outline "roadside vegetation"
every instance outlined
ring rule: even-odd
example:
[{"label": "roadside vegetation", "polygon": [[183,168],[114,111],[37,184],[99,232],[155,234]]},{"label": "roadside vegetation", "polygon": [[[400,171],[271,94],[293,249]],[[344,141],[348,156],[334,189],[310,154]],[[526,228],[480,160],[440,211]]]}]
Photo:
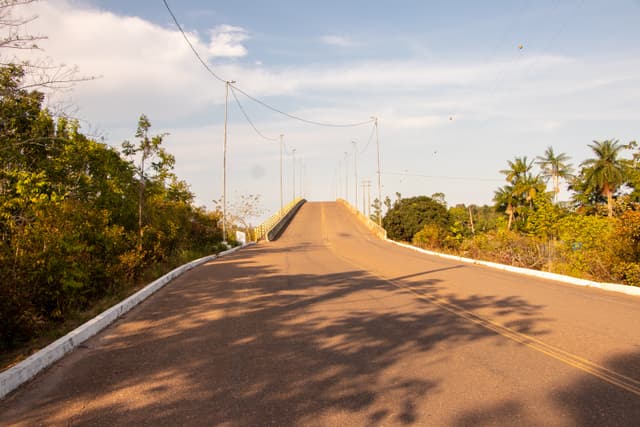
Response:
[{"label": "roadside vegetation", "polygon": [[[153,134],[150,119],[142,113],[134,137],[117,148],[82,133],[78,121],[45,106],[45,94],[94,79],[90,77],[78,77],[77,70],[45,60],[25,61],[10,55],[17,51],[38,51],[37,42],[45,37],[26,34],[21,28],[34,17],[21,18],[16,11],[31,0],[0,0],[0,72],[0,368],[11,365],[127,296],[144,284],[190,260],[219,251],[223,248],[220,210],[210,211],[194,205],[194,197],[187,184],[173,173],[175,159],[162,145],[167,134]],[[256,211],[258,196],[248,196],[229,213],[234,214],[227,239],[232,245],[237,217],[246,219],[246,210]]]},{"label": "roadside vegetation", "polygon": [[4,352],[30,340],[92,308],[97,302],[115,295],[120,296],[153,273],[159,274],[187,260],[219,251],[222,236],[217,224],[221,215],[195,206],[188,185],[173,174],[174,157],[162,148],[164,134],[152,135],[150,120],[144,115],[140,116],[134,142],[124,142],[121,151],[83,135],[77,122],[63,117],[54,118],[43,105],[43,93],[22,89],[25,69],[16,63],[0,67],[0,296],[0,347]]},{"label": "roadside vegetation", "polygon": [[[622,143],[617,140],[603,140],[588,144],[593,155],[574,168],[565,152],[556,154],[551,146],[537,158],[518,157],[508,161],[505,169],[500,171],[505,177],[506,184],[494,191],[494,206],[459,205],[447,207],[443,193],[403,199],[399,193],[393,202],[387,198],[383,203],[387,208],[382,223],[390,238],[409,242],[420,247],[468,257],[564,274],[593,280],[618,282],[640,287],[640,152],[636,142]],[[558,196],[563,184],[572,194],[570,202],[558,202]],[[380,205],[376,199],[374,207]]]}]

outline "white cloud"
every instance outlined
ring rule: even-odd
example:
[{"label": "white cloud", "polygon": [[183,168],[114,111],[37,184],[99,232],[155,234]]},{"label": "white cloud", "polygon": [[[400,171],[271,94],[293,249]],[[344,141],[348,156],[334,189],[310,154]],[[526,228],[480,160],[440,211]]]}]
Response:
[{"label": "white cloud", "polygon": [[357,44],[350,38],[345,36],[335,35],[326,35],[320,38],[321,42],[331,46],[334,46],[344,48],[353,47]]},{"label": "white cloud", "polygon": [[[563,139],[580,148],[602,133],[623,139],[640,117],[640,79],[636,74],[640,61],[636,57],[621,55],[615,60],[532,54],[517,60],[437,62],[433,61],[386,59],[314,66],[293,64],[275,68],[264,58],[266,65],[235,62],[218,65],[215,58],[232,58],[248,54],[243,44],[248,38],[249,30],[228,25],[216,27],[208,37],[189,32],[189,39],[222,78],[236,79],[240,88],[290,113],[321,122],[359,122],[373,115],[379,116],[384,168],[421,172],[418,148],[427,146],[445,159],[448,145],[465,154],[455,160],[470,176],[494,175],[512,155],[539,155],[536,144],[546,146],[549,137],[564,132]],[[80,108],[80,115],[111,136],[110,142],[118,145],[123,138],[132,137],[139,113],[146,113],[158,131],[169,130],[168,149],[177,155],[178,175],[192,183],[200,201],[208,201],[219,195],[214,169],[221,163],[221,123],[224,86],[208,76],[174,26],[160,26],[136,17],[125,17],[87,7],[81,8],[66,0],[53,0],[31,4],[25,14],[36,13],[41,17],[31,24],[31,33],[45,34],[50,38],[41,43],[45,54],[60,62],[78,66],[82,74],[104,76],[96,81],[81,84],[70,94]],[[239,96],[245,107],[265,136],[276,136],[284,132],[286,144],[296,144],[300,154],[306,153],[309,164],[318,159],[317,173],[332,173],[349,140],[367,140],[371,128],[343,129],[312,128],[275,115]],[[240,168],[233,177],[234,185],[248,188],[256,183],[242,179],[266,152],[278,156],[277,147],[265,146],[244,121],[230,96],[230,129],[232,166]],[[445,191],[452,201],[465,201],[463,186],[432,189]],[[428,163],[433,175],[451,175],[447,161]],[[469,190],[476,198],[465,200],[479,202],[490,198],[492,190],[474,187]],[[499,152],[498,165],[482,160],[485,152]],[[268,168],[264,186],[278,180],[277,173]],[[264,189],[265,202],[270,207],[280,204],[268,198],[275,192]],[[325,43],[353,43],[349,39],[333,36]],[[317,177],[315,183],[331,182],[332,176]],[[493,146],[503,140],[500,150]],[[250,161],[244,168],[241,158]],[[323,197],[332,196],[331,188]]]},{"label": "white cloud", "polygon": [[209,54],[213,57],[242,57],[247,55],[247,50],[241,43],[249,38],[248,32],[244,29],[240,27],[228,25],[220,25],[209,31],[211,34],[211,39],[208,48]]}]

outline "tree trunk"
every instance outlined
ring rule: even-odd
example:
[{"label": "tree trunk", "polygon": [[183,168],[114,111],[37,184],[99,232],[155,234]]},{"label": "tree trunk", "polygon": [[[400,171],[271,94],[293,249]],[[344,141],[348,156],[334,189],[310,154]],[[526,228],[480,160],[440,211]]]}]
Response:
[{"label": "tree trunk", "polygon": [[554,195],[554,204],[557,204],[558,194],[560,190],[559,185],[559,176],[557,175],[553,175]]},{"label": "tree trunk", "polygon": [[613,217],[613,205],[612,192],[607,185],[606,187],[605,185],[606,196],[607,194],[608,213],[608,217],[611,218]]}]

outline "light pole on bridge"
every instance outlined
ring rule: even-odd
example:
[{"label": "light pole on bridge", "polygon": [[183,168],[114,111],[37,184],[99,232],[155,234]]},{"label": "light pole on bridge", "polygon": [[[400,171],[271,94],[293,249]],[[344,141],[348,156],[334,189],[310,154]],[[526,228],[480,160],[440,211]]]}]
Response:
[{"label": "light pole on bridge", "polygon": [[237,82],[232,80],[225,82],[225,101],[224,124],[223,158],[223,219],[222,223],[223,241],[226,245],[226,221],[227,199],[227,173],[226,169],[227,161],[227,128],[228,106],[228,99],[229,85]]},{"label": "light pole on bridge", "polygon": [[293,187],[292,185],[293,191],[293,199],[291,200],[295,200],[295,158],[296,148],[292,149],[292,162],[293,180]]},{"label": "light pole on bridge", "polygon": [[377,176],[378,196],[379,206],[378,223],[381,227],[382,211],[381,185],[380,157],[379,135],[378,132],[378,118],[374,116],[370,117],[374,120],[374,124],[376,135],[377,159]]},{"label": "light pole on bridge", "polygon": [[356,141],[352,141],[354,152],[354,178],[355,200],[355,206],[357,210],[358,204],[358,184],[357,163],[357,145]]}]

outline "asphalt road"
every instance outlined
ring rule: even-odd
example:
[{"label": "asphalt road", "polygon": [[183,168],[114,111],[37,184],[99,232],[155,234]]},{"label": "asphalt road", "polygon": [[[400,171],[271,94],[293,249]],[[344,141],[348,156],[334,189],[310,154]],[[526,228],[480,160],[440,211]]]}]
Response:
[{"label": "asphalt road", "polygon": [[0,403],[0,425],[110,425],[155,426],[198,425],[251,426],[274,425],[337,426],[393,425],[458,426],[504,425],[509,426],[640,426],[640,298],[531,278],[423,255],[376,239],[341,206],[334,203],[306,203],[278,242],[259,244],[186,273],[42,375]]}]

